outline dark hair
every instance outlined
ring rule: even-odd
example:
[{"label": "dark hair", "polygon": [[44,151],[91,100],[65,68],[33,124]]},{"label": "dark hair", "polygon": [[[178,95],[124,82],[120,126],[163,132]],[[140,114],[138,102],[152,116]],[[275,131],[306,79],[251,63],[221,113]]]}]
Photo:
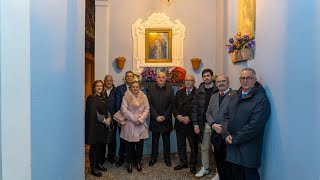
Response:
[{"label": "dark hair", "polygon": [[126,75],[130,73],[134,75],[133,71],[127,71],[125,74],[125,76],[128,76]]},{"label": "dark hair", "polygon": [[203,74],[208,72],[212,75],[210,76],[213,76],[213,71],[210,69],[204,69],[202,72],[202,77],[203,75]]},{"label": "dark hair", "polygon": [[98,80],[94,81],[94,82],[92,86],[92,94],[94,97],[96,93],[95,92],[95,88],[97,84],[98,83],[102,83],[103,86],[104,84],[102,80]]}]

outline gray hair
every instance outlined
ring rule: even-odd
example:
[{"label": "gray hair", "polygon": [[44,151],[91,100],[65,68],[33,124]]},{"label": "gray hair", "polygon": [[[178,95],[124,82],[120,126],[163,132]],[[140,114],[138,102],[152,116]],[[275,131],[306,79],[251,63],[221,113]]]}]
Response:
[{"label": "gray hair", "polygon": [[240,73],[242,73],[244,71],[250,71],[254,76],[255,77],[256,77],[256,73],[254,69],[250,68],[247,67],[247,68],[242,69]]}]

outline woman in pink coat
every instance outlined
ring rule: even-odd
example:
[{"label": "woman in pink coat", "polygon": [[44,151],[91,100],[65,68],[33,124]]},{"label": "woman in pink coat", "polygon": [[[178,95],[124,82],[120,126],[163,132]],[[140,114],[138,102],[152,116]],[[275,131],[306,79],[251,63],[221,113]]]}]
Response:
[{"label": "woman in pink coat", "polygon": [[130,90],[125,92],[122,102],[121,107],[121,112],[126,120],[126,124],[121,127],[120,137],[126,140],[126,160],[128,164],[127,169],[128,173],[132,173],[132,164],[134,160],[136,161],[137,171],[142,171],[141,163],[143,151],[143,147],[144,139],[148,139],[148,128],[146,122],[147,117],[148,119],[149,113],[149,108],[150,110],[149,103],[147,97],[140,89],[140,84],[137,82],[133,82],[131,86],[130,85]]}]

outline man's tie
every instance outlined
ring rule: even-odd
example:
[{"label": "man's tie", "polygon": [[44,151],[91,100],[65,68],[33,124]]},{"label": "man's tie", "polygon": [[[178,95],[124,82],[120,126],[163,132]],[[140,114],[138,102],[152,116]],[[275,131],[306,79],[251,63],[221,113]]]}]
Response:
[{"label": "man's tie", "polygon": [[191,92],[191,90],[187,90],[187,94],[188,96]]},{"label": "man's tie", "polygon": [[224,95],[224,93],[220,93],[220,96],[223,97]]}]

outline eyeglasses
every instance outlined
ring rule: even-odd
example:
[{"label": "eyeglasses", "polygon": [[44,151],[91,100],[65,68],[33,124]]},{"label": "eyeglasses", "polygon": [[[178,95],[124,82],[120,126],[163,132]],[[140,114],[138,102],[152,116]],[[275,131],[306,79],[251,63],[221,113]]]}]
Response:
[{"label": "eyeglasses", "polygon": [[255,78],[253,77],[250,76],[246,77],[241,77],[239,78],[241,82],[247,81],[251,81]]},{"label": "eyeglasses", "polygon": [[185,82],[193,82],[195,80],[190,80],[186,79]]},{"label": "eyeglasses", "polygon": [[226,80],[222,80],[220,81],[216,81],[217,84],[226,83],[228,81]]}]

